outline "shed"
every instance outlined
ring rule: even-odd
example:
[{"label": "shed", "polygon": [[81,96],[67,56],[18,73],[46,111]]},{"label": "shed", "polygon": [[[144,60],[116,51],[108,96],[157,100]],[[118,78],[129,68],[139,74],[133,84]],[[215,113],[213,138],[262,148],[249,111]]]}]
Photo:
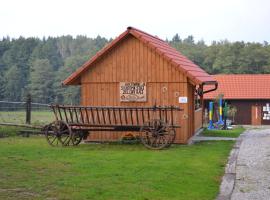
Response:
[{"label": "shed", "polygon": [[[181,128],[177,129],[175,143],[186,143],[196,130],[202,127],[202,102],[204,90],[204,85],[212,85],[210,91],[217,88],[217,83],[214,78],[207,73],[164,41],[154,36],[132,27],[128,27],[124,32],[101,50],[93,57],[85,63],[66,79],[63,83],[65,85],[81,85],[81,105],[86,106],[134,106],[173,105],[178,106],[183,109],[178,117]],[[90,141],[114,141],[120,139],[125,133],[119,132],[115,132],[108,134],[105,132],[93,132],[86,138]],[[144,90],[140,95],[125,95],[122,90],[130,87]],[[195,100],[197,105],[195,110]]]},{"label": "shed", "polygon": [[205,95],[206,104],[211,100],[215,99],[219,94],[223,94],[225,99],[229,105],[236,107],[237,111],[234,119],[236,124],[257,125],[270,125],[270,74],[220,74],[212,76],[218,81],[219,87],[216,91]]}]

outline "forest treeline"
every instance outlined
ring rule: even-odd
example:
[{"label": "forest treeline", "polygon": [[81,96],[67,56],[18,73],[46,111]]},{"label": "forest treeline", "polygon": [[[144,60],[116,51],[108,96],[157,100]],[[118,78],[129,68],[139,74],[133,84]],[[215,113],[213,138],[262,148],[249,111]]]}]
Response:
[{"label": "forest treeline", "polygon": [[[71,104],[75,104],[79,103],[79,88],[70,86],[68,87],[62,87],[61,82],[111,40],[103,37],[89,38],[85,36],[79,36],[75,37],[69,36],[63,36],[59,37],[50,37],[41,39],[37,38],[27,38],[21,37],[17,39],[11,39],[7,37],[0,40],[0,100],[21,101],[25,99],[26,94],[31,93],[34,102],[49,103],[53,102]],[[226,73],[270,73],[270,46],[267,42],[261,43],[237,42],[230,42],[226,40],[217,42],[215,41],[210,45],[206,45],[203,40],[195,42],[192,35],[182,40],[177,33],[171,40],[167,40],[168,43],[201,67],[211,74]]]}]

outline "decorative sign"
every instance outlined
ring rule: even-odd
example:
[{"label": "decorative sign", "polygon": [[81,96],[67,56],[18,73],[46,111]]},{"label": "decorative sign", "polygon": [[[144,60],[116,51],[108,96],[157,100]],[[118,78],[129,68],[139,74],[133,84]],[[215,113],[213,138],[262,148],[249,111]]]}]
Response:
[{"label": "decorative sign", "polygon": [[146,83],[130,82],[120,82],[120,101],[123,102],[146,102],[147,98],[146,97]]},{"label": "decorative sign", "polygon": [[179,103],[188,103],[188,98],[186,97],[179,97]]},{"label": "decorative sign", "polygon": [[263,120],[270,120],[270,108],[269,103],[266,103],[266,106],[263,106]]}]

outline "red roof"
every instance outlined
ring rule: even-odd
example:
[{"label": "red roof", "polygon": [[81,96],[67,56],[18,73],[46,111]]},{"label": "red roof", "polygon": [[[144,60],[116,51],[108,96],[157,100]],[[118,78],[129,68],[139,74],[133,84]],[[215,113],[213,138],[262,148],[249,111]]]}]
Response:
[{"label": "red roof", "polygon": [[168,45],[169,44],[162,40],[157,37],[151,35],[142,31],[132,27],[128,27],[126,31],[124,32],[110,43],[101,50],[98,53],[85,63],[72,74],[65,80],[64,80],[63,84],[68,85],[77,84],[79,83],[78,79],[81,75],[84,72],[104,54],[108,52],[111,49],[119,42],[125,38],[130,34],[137,38],[145,44],[150,48],[154,50],[167,60],[177,67],[190,79],[196,84],[200,84],[204,82],[216,82],[211,76],[202,69],[180,53],[175,49]]},{"label": "red roof", "polygon": [[232,74],[226,75],[220,74],[222,75],[214,75],[213,77],[217,80],[218,84],[218,89],[215,91],[208,93],[204,95],[204,99],[212,99],[216,98],[219,94],[224,94],[224,98],[227,99],[270,99],[270,74]]}]

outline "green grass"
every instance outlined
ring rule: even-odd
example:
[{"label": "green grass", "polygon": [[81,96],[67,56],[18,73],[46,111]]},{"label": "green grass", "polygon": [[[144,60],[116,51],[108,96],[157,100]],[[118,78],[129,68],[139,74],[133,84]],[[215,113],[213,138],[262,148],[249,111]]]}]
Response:
[{"label": "green grass", "polygon": [[5,137],[12,137],[20,135],[21,135],[23,134],[19,132],[21,131],[25,131],[29,130],[30,132],[33,131],[35,131],[31,134],[37,134],[34,132],[38,132],[41,130],[39,129],[35,129],[27,127],[20,127],[12,126],[0,125],[0,138]]},{"label": "green grass", "polygon": [[1,126],[0,124],[0,138],[5,137],[15,136],[19,134],[18,133],[22,130],[30,130],[27,128],[22,127],[6,126]]},{"label": "green grass", "polygon": [[[0,123],[11,123],[24,124],[26,116],[25,111],[0,111]],[[53,112],[49,111],[32,111],[31,114],[31,124],[36,125],[44,125],[49,123],[53,121],[54,119],[54,117]]]},{"label": "green grass", "polygon": [[228,154],[234,143],[230,141],[206,142],[190,146],[182,145],[174,145],[170,149],[161,151],[153,151],[145,149],[142,145],[138,144],[129,145],[125,144],[82,144],[77,147],[57,148],[50,147],[43,137],[36,136],[31,138],[12,137],[0,139],[0,199],[70,199],[74,200],[78,199],[105,199],[114,200],[129,199],[148,200],[152,199],[157,200],[161,199],[194,200],[203,200],[214,199],[218,193],[220,181],[223,174]]},{"label": "green grass", "polygon": [[241,127],[235,127],[231,130],[209,130],[205,129],[202,133],[203,136],[220,137],[231,137],[235,138],[240,137],[238,136],[246,130],[244,128],[240,126]]},{"label": "green grass", "polygon": [[13,127],[5,126],[0,126],[0,137],[16,136],[21,129],[22,131],[22,128],[20,127],[15,127],[11,126]]}]

